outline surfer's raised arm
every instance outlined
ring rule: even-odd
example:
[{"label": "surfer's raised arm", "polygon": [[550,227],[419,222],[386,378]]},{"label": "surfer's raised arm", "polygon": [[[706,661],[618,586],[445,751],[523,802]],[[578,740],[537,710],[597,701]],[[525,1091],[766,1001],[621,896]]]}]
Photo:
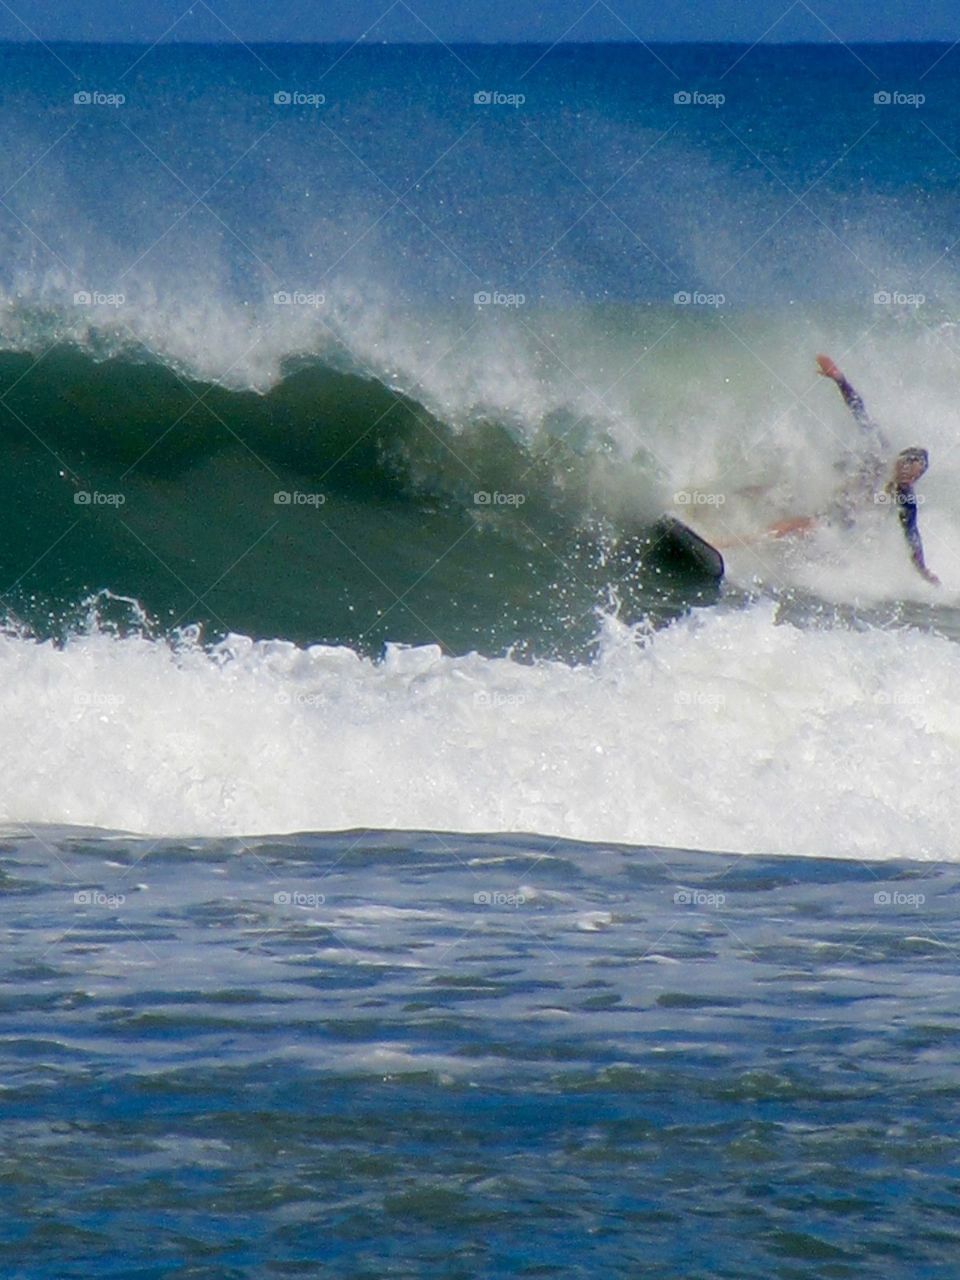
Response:
[{"label": "surfer's raised arm", "polygon": [[870,416],[866,410],[862,396],[848,381],[834,361],[827,355],[817,355],[816,361],[820,375],[833,380],[837,385],[846,404],[860,428],[873,437],[876,445],[880,448],[887,448],[887,443],[879,426]]},{"label": "surfer's raised arm", "polygon": [[926,567],[922,542],[918,526],[918,499],[913,487],[915,483],[927,470],[929,463],[927,451],[921,448],[912,447],[903,450],[897,457],[891,479],[886,487],[886,492],[896,504],[897,512],[910,552],[912,562],[924,579],[934,585],[940,585],[940,579]]}]

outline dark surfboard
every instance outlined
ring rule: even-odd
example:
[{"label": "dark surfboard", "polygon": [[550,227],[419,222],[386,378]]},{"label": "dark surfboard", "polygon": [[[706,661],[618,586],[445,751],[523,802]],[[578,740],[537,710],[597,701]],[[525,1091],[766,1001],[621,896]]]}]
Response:
[{"label": "dark surfboard", "polygon": [[648,535],[649,545],[648,555],[670,571],[702,578],[718,584],[722,580],[725,569],[723,557],[719,551],[703,538],[679,520],[672,516],[663,516],[653,527]]}]

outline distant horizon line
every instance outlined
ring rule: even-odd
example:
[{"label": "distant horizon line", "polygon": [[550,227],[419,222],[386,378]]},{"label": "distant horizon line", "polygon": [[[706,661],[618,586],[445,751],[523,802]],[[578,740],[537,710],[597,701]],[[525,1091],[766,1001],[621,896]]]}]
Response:
[{"label": "distant horizon line", "polygon": [[515,40],[441,39],[365,40],[362,36],[355,38],[285,40],[241,39],[199,39],[177,38],[152,40],[146,39],[86,39],[37,37],[31,38],[1,37],[0,45],[46,46],[112,46],[156,48],[169,45],[207,47],[290,47],[305,46],[426,47],[435,46],[455,48],[474,47],[540,47],[549,49],[565,46],[618,46],[622,47],[719,46],[739,48],[784,47],[874,47],[904,45],[928,45],[952,48],[960,43],[957,39],[937,38],[843,39],[827,37],[820,39],[794,40],[656,39],[637,38],[629,40],[603,39],[521,39]]}]

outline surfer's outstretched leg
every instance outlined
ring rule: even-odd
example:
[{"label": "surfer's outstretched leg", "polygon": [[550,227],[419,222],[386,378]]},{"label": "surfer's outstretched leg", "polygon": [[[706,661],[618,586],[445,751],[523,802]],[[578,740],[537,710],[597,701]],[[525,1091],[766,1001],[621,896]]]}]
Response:
[{"label": "surfer's outstretched leg", "polygon": [[727,550],[742,546],[759,543],[770,537],[781,538],[792,536],[802,536],[811,533],[818,523],[817,517],[795,517],[778,522],[770,526],[758,534],[739,536],[734,539],[716,542],[715,546],[720,550]]},{"label": "surfer's outstretched leg", "polygon": [[790,536],[808,534],[814,529],[818,522],[817,517],[810,516],[806,517],[795,517],[775,523],[766,530],[766,536],[771,536],[779,538]]}]

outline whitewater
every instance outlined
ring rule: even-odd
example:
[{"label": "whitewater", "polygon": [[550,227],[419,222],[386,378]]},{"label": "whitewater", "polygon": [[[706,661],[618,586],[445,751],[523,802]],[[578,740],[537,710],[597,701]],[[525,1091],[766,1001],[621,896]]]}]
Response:
[{"label": "whitewater", "polygon": [[346,649],[231,637],[211,647],[94,633],[74,638],[64,648],[11,636],[0,639],[4,822],[69,824],[159,835],[207,836],[359,828],[539,832],[559,837],[757,853],[956,859],[959,800],[944,782],[960,764],[960,654],[954,641],[908,629],[802,628],[777,618],[777,605],[763,602],[690,616],[653,635],[606,619],[598,658],[589,666],[443,654],[437,646],[391,647],[380,662]]}]

